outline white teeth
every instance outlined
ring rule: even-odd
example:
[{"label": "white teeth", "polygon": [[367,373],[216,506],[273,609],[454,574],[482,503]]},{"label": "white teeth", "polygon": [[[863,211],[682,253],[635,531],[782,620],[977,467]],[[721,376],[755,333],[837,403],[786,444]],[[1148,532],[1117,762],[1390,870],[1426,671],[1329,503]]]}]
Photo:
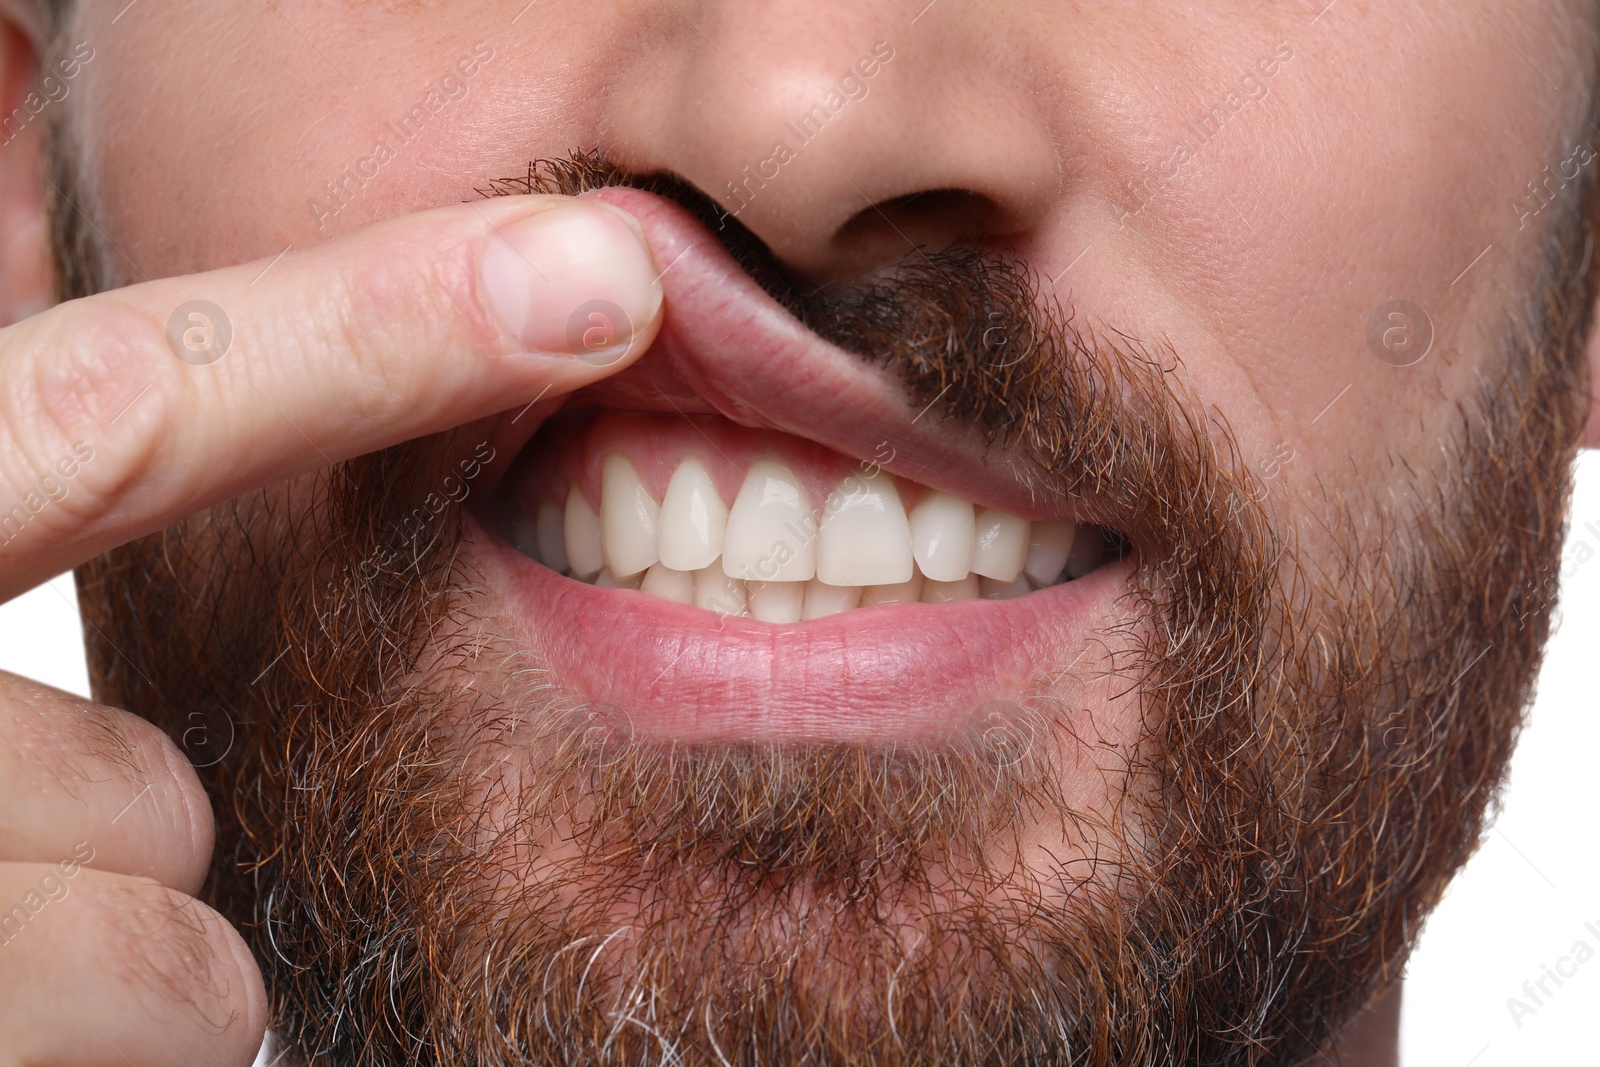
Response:
[{"label": "white teeth", "polygon": [[599,573],[604,565],[600,519],[575,482],[569,491],[564,518],[564,540],[570,568],[575,576],[587,580]]},{"label": "white teeth", "polygon": [[816,575],[816,537],[811,502],[790,470],[773,459],[760,459],[751,465],[727,520],[721,568],[728,576],[763,581],[807,581]]},{"label": "white teeth", "polygon": [[894,604],[919,602],[924,582],[922,574],[913,574],[912,578],[907,582],[890,585],[878,585],[866,587],[862,591],[863,604],[875,606]]},{"label": "white teeth", "polygon": [[671,568],[662,563],[656,563],[647,570],[639,586],[639,591],[681,604],[692,604],[694,599],[695,579],[692,573]]},{"label": "white teeth", "polygon": [[593,508],[574,480],[563,505],[544,501],[534,513],[513,512],[509,536],[515,548],[552,568],[603,587],[635,589],[670,601],[783,626],[867,606],[1009,599],[1090,573],[1108,557],[1110,543],[1100,529],[1062,520],[1034,522],[931,489],[908,514],[891,475],[852,473],[839,482],[818,517],[795,472],[772,457],[752,462],[731,510],[724,502],[703,459],[686,457],[671,475],[662,503],[657,504],[632,463],[620,453],[610,453],[601,466],[601,507]]},{"label": "white teeth", "polygon": [[691,457],[680,464],[670,480],[662,503],[660,519],[659,553],[661,562],[677,570],[692,571],[709,566],[722,553],[729,512],[704,464],[699,459]]},{"label": "white teeth", "polygon": [[891,477],[881,472],[871,476],[855,474],[843,480],[830,497],[822,519],[817,548],[817,579],[832,586],[861,586],[897,584],[911,580],[914,568],[909,522]]},{"label": "white teeth", "polygon": [[977,519],[975,548],[971,569],[974,574],[1007,582],[1013,581],[1022,571],[1029,547],[1029,521],[992,509],[985,509]]},{"label": "white teeth", "polygon": [[1027,576],[1021,576],[1009,583],[986,577],[979,580],[980,595],[985,599],[1002,600],[1015,598],[1028,594],[1033,588]]},{"label": "white teeth", "polygon": [[955,581],[965,576],[971,568],[974,547],[975,527],[973,507],[970,502],[943,492],[932,492],[912,510],[909,521],[915,561],[925,576],[936,581]]},{"label": "white teeth", "polygon": [[661,508],[649,493],[632,464],[620,454],[612,453],[605,458],[602,475],[600,512],[603,550],[607,567],[617,576],[638,574],[658,561],[657,536]]},{"label": "white teeth", "polygon": [[1076,526],[1072,521],[1041,521],[1032,523],[1031,536],[1024,566],[1025,574],[1037,584],[1044,585],[1054,582],[1060,575],[1072,548]]},{"label": "white teeth", "polygon": [[748,613],[748,597],[746,583],[741,580],[728,577],[719,564],[715,563],[694,573],[694,606],[724,614],[743,615]]},{"label": "white teeth", "polygon": [[641,580],[641,575],[636,574],[620,578],[613,574],[609,568],[602,568],[593,583],[598,587],[636,590],[640,588]]},{"label": "white teeth", "polygon": [[854,609],[859,605],[861,597],[859,589],[847,586],[836,586],[816,580],[805,583],[805,595],[802,615],[804,620],[819,619]]},{"label": "white teeth", "polygon": [[807,582],[768,582],[752,581],[747,583],[750,615],[758,621],[776,624],[788,624],[802,621]]},{"label": "white teeth", "polygon": [[949,582],[925,581],[922,592],[922,603],[941,604],[978,598],[981,594],[979,579],[976,574],[970,574],[958,581]]},{"label": "white teeth", "polygon": [[548,567],[558,572],[565,572],[569,567],[564,530],[565,519],[563,510],[552,503],[544,503],[539,508],[535,525],[535,543],[537,547],[537,557]]}]

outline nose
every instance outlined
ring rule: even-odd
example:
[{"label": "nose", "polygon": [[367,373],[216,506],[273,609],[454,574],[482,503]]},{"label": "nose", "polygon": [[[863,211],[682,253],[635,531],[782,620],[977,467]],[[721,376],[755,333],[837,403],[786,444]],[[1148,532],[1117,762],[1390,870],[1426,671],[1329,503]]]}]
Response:
[{"label": "nose", "polygon": [[1060,168],[1040,90],[993,48],[1008,5],[940,4],[917,14],[898,3],[863,0],[837,4],[793,0],[756,4],[743,0],[674,1],[662,17],[671,28],[615,85],[601,111],[604,154],[636,173],[671,172],[695,185],[751,230],[796,274],[816,282],[855,276],[923,249],[1023,232],[1038,222],[1055,200]]}]

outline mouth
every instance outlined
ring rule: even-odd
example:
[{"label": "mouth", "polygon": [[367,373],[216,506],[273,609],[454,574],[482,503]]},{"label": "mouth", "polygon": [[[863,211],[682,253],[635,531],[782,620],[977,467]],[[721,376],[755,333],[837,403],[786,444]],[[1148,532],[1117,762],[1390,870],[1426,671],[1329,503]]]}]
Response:
[{"label": "mouth", "polygon": [[629,368],[580,393],[502,416],[489,439],[512,462],[492,465],[468,514],[467,543],[516,638],[547,665],[551,678],[598,722],[637,735],[684,743],[786,741],[893,743],[985,730],[1031,714],[1063,670],[1113,618],[1133,564],[1128,534],[1101,520],[1097,501],[1048,491],[1058,480],[1023,453],[996,446],[975,429],[941,417],[937,400],[914,397],[890,371],[818,337],[763,291],[701,223],[670,201],[633,188],[592,192],[641,220],[663,269],[667,319],[653,345]]}]

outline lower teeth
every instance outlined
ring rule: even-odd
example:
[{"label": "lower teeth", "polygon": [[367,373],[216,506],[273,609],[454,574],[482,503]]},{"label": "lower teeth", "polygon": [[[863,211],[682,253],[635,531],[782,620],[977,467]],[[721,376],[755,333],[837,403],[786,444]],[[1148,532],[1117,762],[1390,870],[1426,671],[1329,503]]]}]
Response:
[{"label": "lower teeth", "polygon": [[976,599],[1007,600],[1084,576],[1108,557],[1103,535],[1094,527],[1079,528],[1072,552],[1057,577],[1041,583],[1025,571],[1009,582],[972,573],[952,582],[926,579],[918,568],[908,582],[860,587],[831,585],[814,578],[806,581],[764,581],[733,578],[724,573],[720,556],[707,567],[693,571],[674,570],[658,562],[641,572],[620,576],[604,565],[601,553],[589,556],[602,565],[588,574],[574,570],[564,547],[548,535],[551,520],[541,515],[544,537],[516,538],[518,550],[565,575],[598,587],[635,590],[657,598],[716,612],[777,624],[802,622],[861,608],[917,603],[944,604]]}]

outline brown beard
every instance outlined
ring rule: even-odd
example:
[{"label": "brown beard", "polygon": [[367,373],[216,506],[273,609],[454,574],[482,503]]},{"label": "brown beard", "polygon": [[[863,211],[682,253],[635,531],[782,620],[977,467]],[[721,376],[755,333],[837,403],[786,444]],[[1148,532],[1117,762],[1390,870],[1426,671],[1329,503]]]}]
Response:
[{"label": "brown beard", "polygon": [[[1086,494],[1104,524],[1129,532],[1138,567],[1128,595],[1145,622],[1106,641],[1131,650],[1113,664],[1114,681],[1140,698],[1146,736],[1119,754],[1117,817],[1070,807],[1056,765],[1072,716],[1044,689],[1003,719],[1003,734],[915,746],[660,746],[619,735],[599,709],[568,705],[537,663],[516,659],[473,612],[475,576],[461,562],[459,513],[403,537],[404,519],[462,441],[419,441],[200,515],[85,566],[78,574],[98,698],[150,717],[195,752],[218,813],[218,846],[207,896],[247,934],[268,979],[276,1027],[314,1059],[336,1064],[447,1063],[1298,1063],[1402,964],[1420,921],[1474,846],[1509,753],[1548,630],[1571,459],[1584,414],[1582,336],[1597,277],[1582,225],[1558,226],[1530,328],[1511,331],[1437,466],[1418,474],[1403,512],[1356,500],[1319,553],[1302,553],[1225,427],[1181,391],[1176,357],[1082,329],[1040,300],[1024,267],[967,253],[936,257],[873,287],[786,297],[814,328],[900,372],[920,403],[954,395],[946,413],[1032,455],[1054,477],[1049,492]],[[101,287],[88,229],[73,211],[52,217],[64,298]],[[1022,836],[1052,826],[1093,864],[1024,864]],[[581,159],[531,170],[527,182],[591,184],[625,178]],[[461,694],[484,661],[518,681],[505,692]],[[1020,355],[997,361],[983,334],[998,320]],[[745,249],[753,273],[781,290],[757,249]],[[55,153],[56,186],[73,190],[70,161]],[[1592,183],[1573,220],[1597,217]]]}]

